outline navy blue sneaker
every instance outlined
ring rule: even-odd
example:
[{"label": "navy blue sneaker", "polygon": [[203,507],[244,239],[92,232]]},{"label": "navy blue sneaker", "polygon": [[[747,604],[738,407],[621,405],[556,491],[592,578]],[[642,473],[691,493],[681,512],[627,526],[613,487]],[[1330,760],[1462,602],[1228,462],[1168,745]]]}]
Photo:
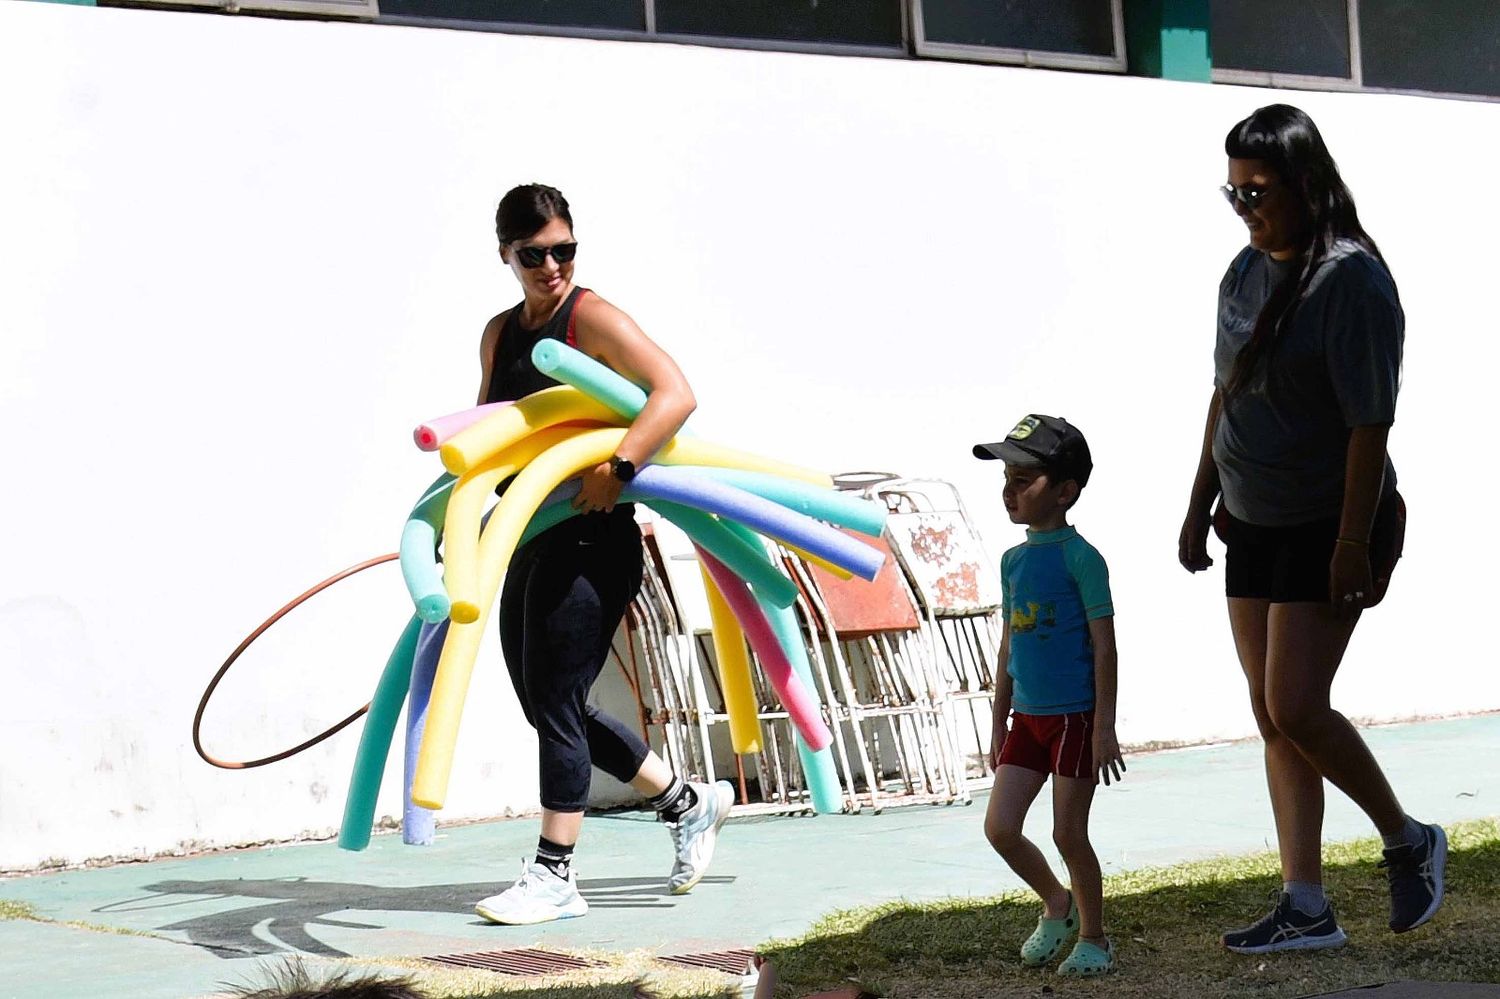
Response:
[{"label": "navy blue sneaker", "polygon": [[1432,918],[1440,906],[1444,895],[1444,874],[1447,852],[1447,841],[1443,830],[1435,824],[1422,826],[1425,841],[1419,846],[1408,845],[1384,850],[1384,859],[1379,866],[1387,871],[1391,896],[1390,929],[1399,934],[1420,926]]},{"label": "navy blue sneaker", "polygon": [[1308,950],[1336,948],[1346,943],[1347,937],[1336,921],[1332,905],[1328,904],[1320,915],[1308,915],[1295,908],[1288,893],[1282,892],[1273,910],[1251,926],[1223,934],[1222,944],[1233,953],[1256,955],[1288,950]]}]

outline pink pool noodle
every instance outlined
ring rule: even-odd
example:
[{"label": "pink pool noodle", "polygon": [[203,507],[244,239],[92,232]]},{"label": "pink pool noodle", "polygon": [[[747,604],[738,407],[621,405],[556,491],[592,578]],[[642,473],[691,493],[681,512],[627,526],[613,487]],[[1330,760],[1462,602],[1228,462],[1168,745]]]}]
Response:
[{"label": "pink pool noodle", "polygon": [[745,635],[794,725],[812,751],[820,751],[831,743],[831,734],[822,720],[819,705],[796,675],[781,645],[764,612],[742,579],[712,555],[695,545],[700,560],[741,625]]},{"label": "pink pool noodle", "polygon": [[432,419],[418,426],[413,433],[416,444],[422,451],[434,451],[439,449],[442,444],[459,432],[501,408],[512,405],[512,401],[503,401],[478,406]]},{"label": "pink pool noodle", "polygon": [[[490,414],[490,407],[509,406],[511,402],[507,401],[478,407],[472,410],[443,417],[418,427],[414,432],[414,438],[419,448],[425,451],[435,451],[460,431]],[[565,428],[595,429],[613,425],[594,420],[581,419],[560,422],[553,426]],[[479,413],[476,418],[464,420],[474,413]],[[440,422],[452,420],[451,424]]]}]

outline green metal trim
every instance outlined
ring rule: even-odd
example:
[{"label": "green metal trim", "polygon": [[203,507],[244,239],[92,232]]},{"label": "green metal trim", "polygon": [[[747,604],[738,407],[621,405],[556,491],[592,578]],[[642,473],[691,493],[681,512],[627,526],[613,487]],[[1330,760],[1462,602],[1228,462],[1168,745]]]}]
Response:
[{"label": "green metal trim", "polygon": [[1125,0],[1128,70],[1133,75],[1194,82],[1211,82],[1212,73],[1210,0]]}]

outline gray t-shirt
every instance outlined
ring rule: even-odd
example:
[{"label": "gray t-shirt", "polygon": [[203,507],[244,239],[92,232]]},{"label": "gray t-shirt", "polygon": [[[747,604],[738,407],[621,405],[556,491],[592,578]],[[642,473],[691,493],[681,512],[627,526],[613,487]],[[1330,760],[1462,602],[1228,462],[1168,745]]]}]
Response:
[{"label": "gray t-shirt", "polygon": [[[1340,240],[1319,267],[1286,332],[1258,377],[1231,399],[1226,397],[1212,447],[1228,512],[1246,522],[1267,526],[1291,526],[1340,516],[1350,427],[1391,424],[1394,419],[1404,339],[1404,318],[1390,274],[1376,257],[1352,240]],[[1278,262],[1249,246],[1235,258],[1220,287],[1215,358],[1216,384],[1223,393],[1235,360],[1249,338],[1261,308],[1281,279],[1296,280],[1297,261]],[[1396,475],[1388,457],[1382,495],[1395,490]]]}]

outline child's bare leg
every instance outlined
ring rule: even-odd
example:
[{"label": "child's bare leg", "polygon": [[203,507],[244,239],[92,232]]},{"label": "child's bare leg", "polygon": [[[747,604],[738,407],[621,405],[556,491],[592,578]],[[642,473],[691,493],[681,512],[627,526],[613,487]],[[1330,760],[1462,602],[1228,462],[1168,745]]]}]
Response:
[{"label": "child's bare leg", "polygon": [[985,833],[990,843],[1015,873],[1040,896],[1044,904],[1044,916],[1050,919],[1065,918],[1069,905],[1067,890],[1057,879],[1045,856],[1022,833],[1025,816],[1047,779],[1048,775],[1006,763],[998,768],[989,802],[985,822]]},{"label": "child's bare leg", "polygon": [[1105,937],[1102,920],[1102,877],[1099,862],[1088,836],[1088,820],[1095,789],[1094,780],[1053,776],[1054,841],[1069,871],[1073,895],[1079,911],[1079,937],[1103,947]]}]

